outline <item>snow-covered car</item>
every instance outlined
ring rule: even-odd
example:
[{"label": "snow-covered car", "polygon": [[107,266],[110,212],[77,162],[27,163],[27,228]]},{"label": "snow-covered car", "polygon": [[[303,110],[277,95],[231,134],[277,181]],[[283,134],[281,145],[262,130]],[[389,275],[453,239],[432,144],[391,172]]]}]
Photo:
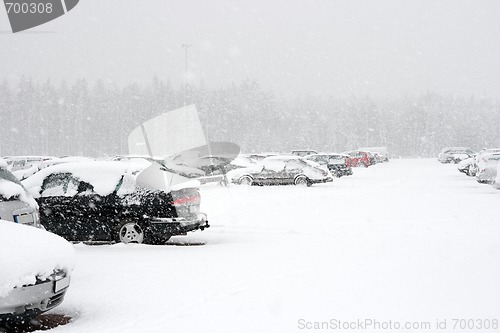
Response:
[{"label": "snow-covered car", "polygon": [[465,159],[467,159],[474,156],[476,154],[470,148],[464,147],[446,147],[441,150],[441,151],[438,155],[438,161],[442,163],[452,163],[452,162],[456,164]]},{"label": "snow-covered car", "polygon": [[483,148],[475,155],[474,159],[474,163],[469,166],[469,175],[472,176],[476,176],[477,173],[479,169],[479,164],[483,163],[481,162],[484,156],[493,153],[500,153],[500,148]]},{"label": "snow-covered car", "polygon": [[500,153],[491,153],[489,154],[484,154],[481,158],[478,164],[478,170],[476,174],[476,179],[479,183],[492,184],[496,178],[497,174],[497,166],[499,165],[500,157]]},{"label": "snow-covered car", "polygon": [[292,156],[274,156],[268,157],[255,165],[250,167],[232,170],[227,175],[228,179],[233,183],[243,185],[304,185],[311,186],[312,184],[330,182],[334,180],[331,174],[326,168],[321,168],[319,164],[311,161],[306,161],[299,157],[291,155]]},{"label": "snow-covered car", "polygon": [[0,219],[0,265],[2,273],[0,275],[0,328],[11,329],[15,326],[25,324],[40,314],[52,309],[61,304],[70,283],[70,275],[74,265],[74,251],[72,245],[62,238],[40,229]]},{"label": "snow-covered car", "polygon": [[457,168],[460,172],[464,173],[468,176],[472,176],[472,174],[470,172],[471,168],[474,164],[475,159],[474,157],[470,157],[470,158],[465,159],[458,163]]},{"label": "snow-covered car", "polygon": [[495,189],[500,190],[500,163],[498,163],[497,167],[497,171],[496,176],[492,184],[492,185]]},{"label": "snow-covered car", "polygon": [[364,166],[365,167],[372,165],[372,161],[370,158],[370,154],[364,151],[355,150],[353,151],[349,151],[342,153],[349,156],[348,161],[349,166],[354,167]]},{"label": "snow-covered car", "polygon": [[[248,163],[249,162],[253,164],[257,163],[268,157],[280,155],[282,155],[283,154],[272,152],[265,152],[263,153],[257,153],[243,154],[242,157],[245,157],[243,158],[248,159],[247,162]],[[251,166],[249,165],[242,165],[245,166]]]},{"label": "snow-covered car", "polygon": [[294,155],[301,157],[307,156],[308,155],[315,154],[318,152],[315,150],[307,149],[303,149],[301,150],[297,149],[292,151],[291,154]]},{"label": "snow-covered car", "polygon": [[345,176],[352,175],[353,173],[352,167],[348,166],[348,160],[349,156],[347,155],[335,153],[320,153],[316,154],[312,154],[304,157],[305,160],[313,161],[322,165],[326,165],[329,170],[333,176],[340,178],[340,177]]},{"label": "snow-covered car", "polygon": [[360,151],[363,151],[372,153],[376,158],[378,163],[384,162],[388,162],[389,160],[388,148],[386,147],[362,147],[357,149]]},{"label": "snow-covered car", "polygon": [[4,159],[7,162],[9,171],[15,171],[27,169],[41,162],[50,160],[56,158],[51,156],[5,156]]},{"label": "snow-covered car", "polygon": [[6,169],[7,165],[4,161],[0,159],[0,219],[22,224],[38,227],[39,223],[38,207],[36,202],[30,194],[26,190],[21,183],[11,172]]},{"label": "snow-covered car", "polygon": [[[131,161],[96,161],[84,163],[66,163],[45,168],[22,182],[36,199],[40,207],[40,222],[46,229],[71,241],[110,242],[164,244],[171,236],[184,234],[188,232],[209,227],[206,215],[200,212],[200,204],[201,198],[198,189],[199,182],[191,181],[171,186],[162,190],[151,187],[140,180],[141,174],[147,173],[153,163],[142,159]],[[159,174],[155,182],[164,181],[166,174]]]}]

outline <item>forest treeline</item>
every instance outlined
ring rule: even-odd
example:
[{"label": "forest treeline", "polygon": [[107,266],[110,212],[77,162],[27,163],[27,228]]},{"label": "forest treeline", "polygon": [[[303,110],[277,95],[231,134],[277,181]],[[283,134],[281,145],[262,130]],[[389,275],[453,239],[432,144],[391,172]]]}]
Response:
[{"label": "forest treeline", "polygon": [[0,155],[79,155],[96,157],[115,154],[127,154],[127,137],[131,130],[150,118],[188,104],[195,104],[209,141],[229,141],[240,145],[243,152],[284,151],[307,148],[325,151],[342,151],[363,146],[387,146],[392,155],[407,157],[433,157],[443,146],[468,146],[474,149],[486,147],[500,147],[500,104],[490,99],[469,97],[460,98],[428,93],[416,96],[404,96],[392,99],[376,100],[362,96],[349,96],[344,98],[320,97],[306,94],[290,99],[283,99],[250,80],[216,89],[210,89],[203,86],[190,86],[186,90],[155,78],[148,85],[132,84],[121,87],[101,81],[90,83],[83,79],[70,83],[53,84],[49,81],[38,83],[28,79],[12,82],[3,81],[0,85]]}]

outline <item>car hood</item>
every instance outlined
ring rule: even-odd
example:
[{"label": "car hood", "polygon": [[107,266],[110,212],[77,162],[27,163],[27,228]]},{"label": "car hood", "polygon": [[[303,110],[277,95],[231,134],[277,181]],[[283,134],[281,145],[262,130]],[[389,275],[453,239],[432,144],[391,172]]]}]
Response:
[{"label": "car hood", "polygon": [[75,256],[73,246],[63,238],[56,235],[40,229],[6,221],[0,219],[0,266],[2,270],[0,277],[0,302],[15,288],[35,284],[38,278],[43,280],[47,278],[57,270],[63,270],[68,274],[73,270],[75,262]]}]

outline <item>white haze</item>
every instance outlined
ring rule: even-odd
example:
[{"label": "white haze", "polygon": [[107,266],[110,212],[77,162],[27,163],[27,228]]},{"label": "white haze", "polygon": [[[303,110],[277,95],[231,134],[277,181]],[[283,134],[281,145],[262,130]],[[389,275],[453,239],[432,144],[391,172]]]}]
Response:
[{"label": "white haze", "polygon": [[337,96],[360,95],[384,98],[431,91],[442,94],[488,96],[498,99],[500,90],[500,2],[492,0],[403,1],[397,0],[368,1],[294,0],[237,2],[228,0],[208,1],[164,1],[82,0],[76,8],[63,17],[24,33],[12,34],[4,10],[0,10],[0,80],[17,81],[24,76],[40,82],[49,78],[55,81],[83,78],[92,81],[99,79],[120,84],[132,82],[148,82],[155,75],[178,86],[184,81],[184,54],[181,46],[184,42],[193,46],[189,50],[190,83],[214,88],[249,78],[257,80],[262,86],[285,96],[306,93]]}]

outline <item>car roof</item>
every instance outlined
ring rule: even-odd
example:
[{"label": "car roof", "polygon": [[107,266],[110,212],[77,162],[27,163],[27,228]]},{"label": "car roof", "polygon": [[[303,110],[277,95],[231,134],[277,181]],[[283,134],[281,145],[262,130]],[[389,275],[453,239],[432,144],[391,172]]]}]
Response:
[{"label": "car roof", "polygon": [[317,153],[308,155],[303,158],[305,158],[313,156],[332,156],[332,155],[344,157],[348,157],[350,156],[343,153],[330,153],[320,152],[322,153]]},{"label": "car roof", "polygon": [[304,159],[299,156],[293,155],[277,155],[275,156],[271,156],[267,157],[262,161],[277,160],[302,160]]},{"label": "car roof", "polygon": [[40,189],[43,183],[44,179],[53,174],[64,173],[68,173],[82,181],[91,184],[94,188],[95,192],[102,195],[106,195],[113,192],[117,184],[123,175],[128,174],[134,176],[152,164],[144,159],[131,162],[127,161],[104,161],[74,162],[64,163],[50,166],[41,170],[33,175],[22,181],[26,188],[34,194],[30,189]]}]

